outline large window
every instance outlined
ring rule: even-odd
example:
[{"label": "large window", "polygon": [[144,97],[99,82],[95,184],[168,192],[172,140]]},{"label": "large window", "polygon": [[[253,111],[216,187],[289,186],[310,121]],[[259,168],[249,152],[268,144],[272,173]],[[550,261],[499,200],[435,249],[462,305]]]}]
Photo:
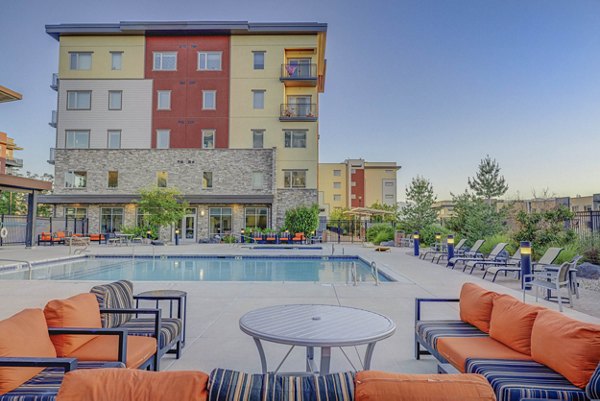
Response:
[{"label": "large window", "polygon": [[159,171],[161,172],[157,172],[157,186],[160,187],[167,187],[168,181],[168,172],[164,171]]},{"label": "large window", "polygon": [[158,71],[177,71],[177,52],[153,52],[153,70]]},{"label": "large window", "polygon": [[253,54],[253,68],[256,70],[264,70],[265,64],[265,51],[254,51]]},{"label": "large window", "polygon": [[110,52],[111,56],[111,69],[114,70],[121,70],[122,68],[122,60],[123,52],[117,51],[113,52]]},{"label": "large window", "polygon": [[67,110],[91,110],[91,97],[92,91],[67,91]]},{"label": "large window", "polygon": [[306,170],[284,170],[284,188],[306,188]]},{"label": "large window", "polygon": [[157,130],[157,134],[156,147],[158,149],[168,149],[170,146],[170,130]]},{"label": "large window", "polygon": [[267,228],[268,222],[269,209],[265,207],[249,207],[245,209],[245,227],[252,228],[257,229],[255,228],[265,229]]},{"label": "large window", "polygon": [[83,219],[87,217],[87,208],[70,207],[66,207],[68,208],[65,208],[65,216],[70,219]]},{"label": "large window", "polygon": [[73,149],[84,149],[89,148],[89,144],[90,132],[89,130],[66,130],[66,148]]},{"label": "large window", "polygon": [[109,91],[109,100],[108,109],[111,110],[121,110],[122,108],[122,91]]},{"label": "large window", "polygon": [[65,174],[65,188],[85,188],[87,184],[87,172],[83,171],[67,171]]},{"label": "large window", "polygon": [[107,183],[108,188],[118,188],[118,171],[109,171],[108,174],[108,185]]},{"label": "large window", "polygon": [[225,207],[215,207],[209,209],[209,234],[212,236],[218,234],[221,236],[225,234],[230,234],[232,225],[232,209]]},{"label": "large window", "polygon": [[204,90],[206,91],[202,91],[203,97],[202,109],[205,110],[215,110],[216,108],[216,91],[214,90]]},{"label": "large window", "polygon": [[264,134],[265,130],[252,130],[252,132],[253,148],[258,149],[263,148],[264,146]]},{"label": "large window", "polygon": [[209,189],[213,188],[213,174],[212,172],[208,172],[204,171],[203,174],[202,188],[205,189]]},{"label": "large window", "polygon": [[101,232],[106,233],[118,231],[120,230],[123,224],[123,208],[101,208]]},{"label": "large window", "polygon": [[222,69],[221,63],[222,57],[222,52],[198,52],[198,70],[203,71],[217,71]]},{"label": "large window", "polygon": [[107,145],[108,149],[120,149],[121,147],[121,130],[108,130],[107,133]]},{"label": "large window", "polygon": [[202,147],[205,149],[214,149],[215,141],[215,130],[202,130]]},{"label": "large window", "polygon": [[157,93],[157,110],[170,110],[171,108],[171,91],[169,90],[158,90]]},{"label": "large window", "polygon": [[92,52],[70,52],[70,70],[90,70],[92,63]]},{"label": "large window", "polygon": [[136,208],[136,223],[137,227],[144,227],[148,225],[149,217],[149,213],[144,213],[140,208]]},{"label": "large window", "polygon": [[286,148],[306,148],[306,131],[285,131],[285,138],[284,142]]},{"label": "large window", "polygon": [[264,109],[265,95],[265,90],[252,90],[253,96],[253,108],[256,109]]}]

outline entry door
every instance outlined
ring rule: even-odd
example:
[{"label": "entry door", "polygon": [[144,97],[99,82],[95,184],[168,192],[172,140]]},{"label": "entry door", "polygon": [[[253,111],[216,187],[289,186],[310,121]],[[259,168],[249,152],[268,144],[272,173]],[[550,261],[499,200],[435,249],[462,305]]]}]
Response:
[{"label": "entry door", "polygon": [[288,107],[296,117],[309,117],[311,114],[311,96],[288,96]]},{"label": "entry door", "polygon": [[180,241],[185,242],[196,242],[197,235],[196,234],[196,208],[191,208],[186,211],[186,215],[182,219],[179,229],[180,229]]}]

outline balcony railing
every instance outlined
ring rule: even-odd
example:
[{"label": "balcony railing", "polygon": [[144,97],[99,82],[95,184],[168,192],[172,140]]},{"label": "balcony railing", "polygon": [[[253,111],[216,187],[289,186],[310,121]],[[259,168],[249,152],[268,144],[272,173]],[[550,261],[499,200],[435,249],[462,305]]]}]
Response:
[{"label": "balcony railing", "polygon": [[53,110],[51,116],[51,120],[49,123],[49,124],[51,127],[56,128],[57,126],[57,111],[55,110]]},{"label": "balcony railing", "polygon": [[59,80],[57,72],[52,74],[52,79],[51,83],[50,88],[56,91],[58,90],[58,82]]},{"label": "balcony railing", "polygon": [[281,104],[280,109],[280,114],[279,121],[317,121],[317,109],[316,104],[300,104]]},{"label": "balcony railing", "polygon": [[317,86],[317,64],[282,64],[281,71],[280,81],[284,82],[285,85],[290,86]]},{"label": "balcony railing", "polygon": [[54,148],[50,148],[49,160],[48,158],[47,162],[50,164],[55,164],[55,153],[56,149]]},{"label": "balcony railing", "polygon": [[7,167],[23,168],[23,159],[17,158],[6,158],[5,163]]}]

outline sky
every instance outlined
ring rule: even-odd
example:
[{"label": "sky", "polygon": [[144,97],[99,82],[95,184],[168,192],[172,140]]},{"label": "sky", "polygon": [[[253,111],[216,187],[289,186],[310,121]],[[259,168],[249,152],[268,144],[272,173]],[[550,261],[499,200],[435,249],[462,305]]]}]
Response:
[{"label": "sky", "polygon": [[45,24],[163,20],[238,20],[256,22],[302,21],[328,23],[326,56],[327,66],[325,93],[320,95],[320,162],[337,162],[349,158],[362,158],[368,161],[394,161],[403,167],[398,174],[399,199],[403,200],[405,188],[417,174],[430,180],[439,199],[448,199],[450,194],[464,191],[480,160],[488,154],[498,161],[509,188],[506,198],[531,198],[534,193],[567,196],[600,194],[600,0],[427,0],[367,1],[307,0],[290,2],[265,0],[168,0],[101,0],[0,0],[0,84],[23,94],[23,101],[0,104],[0,127],[26,149],[15,154],[24,160],[24,170],[36,173],[53,172],[53,167],[46,162],[55,140],[55,131],[48,124],[58,96],[48,86],[58,67],[58,43],[45,33]]}]

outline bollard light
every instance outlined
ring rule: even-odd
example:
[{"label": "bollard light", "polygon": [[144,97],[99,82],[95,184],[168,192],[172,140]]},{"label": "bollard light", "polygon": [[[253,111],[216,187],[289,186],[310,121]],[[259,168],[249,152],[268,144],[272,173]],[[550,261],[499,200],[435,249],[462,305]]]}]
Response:
[{"label": "bollard light", "polygon": [[420,236],[418,231],[415,231],[413,235],[414,252],[414,256],[419,256],[419,248]]},{"label": "bollard light", "polygon": [[447,259],[449,260],[454,257],[454,236],[452,235],[448,235],[447,240]]},{"label": "bollard light", "polygon": [[436,232],[435,237],[436,242],[439,242],[441,239],[441,233],[437,233]]},{"label": "bollard light", "polygon": [[179,233],[180,233],[179,229],[176,229],[175,232],[175,245],[178,245],[179,241]]},{"label": "bollard light", "polygon": [[520,241],[521,267],[521,288],[525,290],[527,286],[527,282],[531,281],[531,278],[527,278],[524,276],[531,274],[531,253],[532,255],[531,243],[528,241]]},{"label": "bollard light", "polygon": [[245,243],[245,230],[242,228],[240,231],[241,235],[240,236],[240,241],[241,243]]}]

